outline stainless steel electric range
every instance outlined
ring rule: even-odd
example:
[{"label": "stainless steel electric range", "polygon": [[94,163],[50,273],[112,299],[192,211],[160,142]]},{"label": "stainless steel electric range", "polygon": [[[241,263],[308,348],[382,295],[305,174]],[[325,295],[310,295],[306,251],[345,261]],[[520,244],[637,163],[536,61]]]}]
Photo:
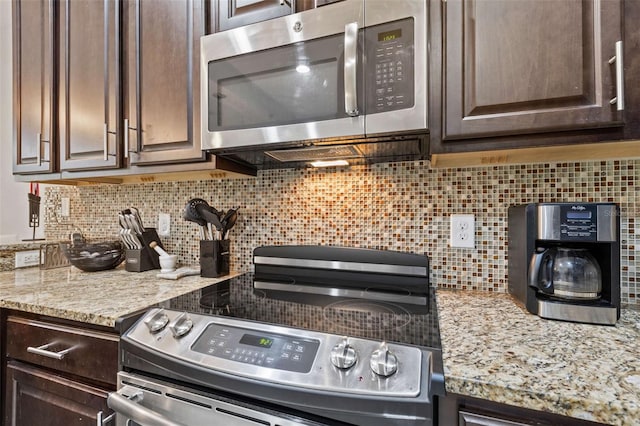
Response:
[{"label": "stainless steel electric range", "polygon": [[428,425],[434,422],[435,398],[444,395],[444,378],[434,289],[429,286],[429,262],[426,256],[399,252],[316,246],[271,246],[254,249],[254,272],[170,300],[148,311],[122,335],[118,392],[111,393],[107,402],[117,414],[117,425],[299,425]]}]

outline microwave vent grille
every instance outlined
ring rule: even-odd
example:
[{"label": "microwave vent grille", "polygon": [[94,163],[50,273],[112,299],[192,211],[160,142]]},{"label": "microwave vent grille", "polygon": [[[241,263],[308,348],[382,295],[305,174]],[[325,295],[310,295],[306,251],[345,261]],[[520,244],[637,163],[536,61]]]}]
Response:
[{"label": "microwave vent grille", "polygon": [[363,154],[358,150],[356,146],[350,145],[336,145],[332,146],[306,147],[305,148],[293,149],[270,151],[266,151],[265,154],[281,162],[295,162],[306,161],[343,159],[363,157]]}]

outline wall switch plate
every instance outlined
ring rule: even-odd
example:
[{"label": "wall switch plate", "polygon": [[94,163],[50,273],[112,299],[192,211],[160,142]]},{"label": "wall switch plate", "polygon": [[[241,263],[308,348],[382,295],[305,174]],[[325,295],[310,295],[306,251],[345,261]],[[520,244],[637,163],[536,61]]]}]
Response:
[{"label": "wall switch plate", "polygon": [[30,250],[28,251],[19,251],[15,253],[15,268],[20,268],[36,266],[40,264],[40,250]]},{"label": "wall switch plate", "polygon": [[158,218],[158,235],[161,236],[169,236],[170,234],[170,215],[166,213],[159,213]]},{"label": "wall switch plate", "polygon": [[450,216],[450,247],[465,248],[475,248],[475,220],[474,215],[460,214],[455,214]]}]

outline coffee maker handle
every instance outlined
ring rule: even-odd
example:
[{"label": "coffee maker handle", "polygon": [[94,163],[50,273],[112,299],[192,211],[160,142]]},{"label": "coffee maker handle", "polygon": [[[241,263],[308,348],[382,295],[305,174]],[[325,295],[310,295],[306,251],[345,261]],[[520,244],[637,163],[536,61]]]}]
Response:
[{"label": "coffee maker handle", "polygon": [[529,286],[546,294],[554,295],[553,278],[553,265],[555,257],[554,254],[555,250],[551,249],[545,249],[545,250],[535,253],[531,260],[529,270]]}]

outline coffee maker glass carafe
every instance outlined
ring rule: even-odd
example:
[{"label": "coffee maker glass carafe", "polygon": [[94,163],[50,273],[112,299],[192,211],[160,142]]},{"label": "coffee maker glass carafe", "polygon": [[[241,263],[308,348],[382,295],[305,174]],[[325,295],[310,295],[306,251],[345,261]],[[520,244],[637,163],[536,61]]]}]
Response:
[{"label": "coffee maker glass carafe", "polygon": [[600,298],[602,287],[602,275],[600,267],[594,256],[585,248],[554,247],[541,250],[534,254],[531,260],[530,275],[530,285],[540,292],[552,296],[564,299],[594,300]]}]

